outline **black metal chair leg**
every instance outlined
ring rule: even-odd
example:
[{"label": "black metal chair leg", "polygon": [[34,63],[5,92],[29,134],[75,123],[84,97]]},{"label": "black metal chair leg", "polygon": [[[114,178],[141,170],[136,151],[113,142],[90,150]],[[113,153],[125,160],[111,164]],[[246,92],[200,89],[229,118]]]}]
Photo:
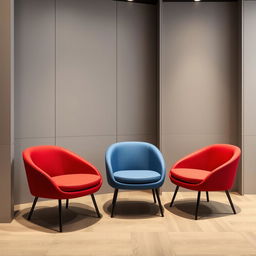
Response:
[{"label": "black metal chair leg", "polygon": [[62,204],[61,200],[58,200],[59,212],[59,231],[62,232]]},{"label": "black metal chair leg", "polygon": [[30,211],[27,219],[30,220],[31,218],[35,207],[38,199],[38,197],[35,197]]},{"label": "black metal chair leg", "polygon": [[97,204],[95,199],[94,194],[91,194],[91,196],[96,212],[99,219],[101,217]]},{"label": "black metal chair leg", "polygon": [[66,208],[70,207],[69,206],[69,199],[66,199]]},{"label": "black metal chair leg", "polygon": [[116,202],[118,194],[118,189],[115,189],[112,203],[112,207],[111,218],[115,217],[114,216],[114,212],[116,204]]},{"label": "black metal chair leg", "polygon": [[160,198],[158,189],[155,189],[156,196],[158,201],[160,212],[162,217],[164,217],[163,209]]},{"label": "black metal chair leg", "polygon": [[154,199],[154,203],[156,203],[156,198],[154,189],[152,189],[153,199]]},{"label": "black metal chair leg", "polygon": [[209,192],[207,190],[206,193],[207,202],[209,202]]},{"label": "black metal chair leg", "polygon": [[230,204],[234,214],[236,214],[236,211],[231,198],[228,190],[226,191],[225,191]]},{"label": "black metal chair leg", "polygon": [[196,206],[195,219],[196,221],[198,216],[198,212],[200,201],[201,191],[198,191],[197,203]]},{"label": "black metal chair leg", "polygon": [[179,189],[179,186],[176,186],[175,193],[174,191],[173,197],[171,202],[170,207],[172,207],[175,199],[176,197],[176,195]]}]

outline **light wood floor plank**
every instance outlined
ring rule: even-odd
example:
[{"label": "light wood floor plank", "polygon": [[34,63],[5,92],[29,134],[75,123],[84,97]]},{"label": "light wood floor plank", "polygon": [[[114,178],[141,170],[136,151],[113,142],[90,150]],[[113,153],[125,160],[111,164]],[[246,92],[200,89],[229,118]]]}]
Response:
[{"label": "light wood floor plank", "polygon": [[115,218],[110,217],[112,194],[96,195],[96,199],[101,213],[104,216],[100,219],[96,218],[95,211],[90,197],[70,200],[70,209],[63,208],[63,233],[58,233],[58,209],[56,200],[44,201],[39,201],[31,220],[25,220],[32,204],[24,204],[16,206],[16,215],[11,224],[0,224],[0,256],[97,256],[209,256],[256,256],[256,195],[249,195],[241,196],[237,194],[231,194],[237,213],[233,214],[224,192],[210,193],[210,202],[206,202],[204,193],[199,211],[199,219],[195,222],[194,217],[196,198],[196,192],[179,192],[173,208],[168,207],[173,193],[162,193],[161,198],[164,209],[165,217],[160,217],[158,205],[153,202],[152,193],[134,191],[132,192],[120,192],[117,203]]}]

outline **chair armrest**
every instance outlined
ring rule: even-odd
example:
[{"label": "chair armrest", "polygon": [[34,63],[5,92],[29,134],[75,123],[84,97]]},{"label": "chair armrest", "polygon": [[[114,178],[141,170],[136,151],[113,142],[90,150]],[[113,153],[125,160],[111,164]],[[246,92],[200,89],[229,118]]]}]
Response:
[{"label": "chair armrest", "polygon": [[204,185],[213,190],[228,190],[232,188],[236,175],[239,163],[240,158],[240,154],[235,154],[230,160],[215,169],[209,174],[204,181]]},{"label": "chair armrest", "polygon": [[101,175],[98,169],[90,163],[83,158],[76,154],[70,151],[63,148],[61,148],[62,153],[64,154],[63,157],[63,159],[65,168],[64,172],[72,174],[73,173],[87,173],[96,174],[100,176],[102,176]]},{"label": "chair armrest", "polygon": [[63,193],[47,173],[46,173],[37,166],[31,162],[29,163],[25,160],[24,159],[24,164],[25,166],[28,183],[30,190],[30,191],[33,196],[45,198],[58,199]]},{"label": "chair armrest", "polygon": [[111,152],[110,154],[108,150],[105,156],[105,161],[106,171],[108,183],[113,186],[116,181],[113,174],[114,172],[113,165],[112,167],[112,163]]},{"label": "chair armrest", "polygon": [[157,147],[152,147],[152,145],[151,144],[152,149],[151,147],[150,165],[151,167],[152,165],[152,170],[153,170],[161,174],[162,177],[165,178],[166,172],[165,162],[163,157],[161,153]]}]

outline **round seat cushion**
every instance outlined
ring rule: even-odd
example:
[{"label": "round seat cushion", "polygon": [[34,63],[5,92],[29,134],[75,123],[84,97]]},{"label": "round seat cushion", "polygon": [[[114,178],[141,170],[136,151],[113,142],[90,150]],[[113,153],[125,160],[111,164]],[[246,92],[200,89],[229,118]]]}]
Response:
[{"label": "round seat cushion", "polygon": [[172,177],[181,181],[183,181],[187,183],[195,184],[199,183],[205,179],[210,173],[210,171],[198,169],[180,168],[174,168],[176,169],[172,169],[170,173]]},{"label": "round seat cushion", "polygon": [[118,181],[123,183],[134,184],[139,184],[152,183],[160,180],[161,176],[158,172],[150,170],[122,170],[114,172],[114,178]]},{"label": "round seat cushion", "polygon": [[81,190],[85,190],[89,188],[93,187],[99,184],[101,180],[101,177],[97,175],[93,174],[68,174],[64,175],[61,175],[52,177],[53,180],[61,190],[68,192],[76,191]]}]

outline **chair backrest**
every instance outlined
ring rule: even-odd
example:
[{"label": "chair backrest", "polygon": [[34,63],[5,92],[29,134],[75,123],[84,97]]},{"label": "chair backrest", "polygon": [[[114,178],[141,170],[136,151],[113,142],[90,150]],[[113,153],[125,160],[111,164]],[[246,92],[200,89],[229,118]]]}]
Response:
[{"label": "chair backrest", "polygon": [[[64,171],[67,165],[67,161],[65,155],[68,155],[67,154],[63,148],[55,146],[37,146],[33,147],[30,147],[23,151],[23,156],[25,164],[26,165],[34,166],[32,165],[34,165],[38,167],[44,172],[51,176],[61,175],[64,174]],[[26,171],[31,171],[32,169],[30,168],[26,168]]]},{"label": "chair backrest", "polygon": [[209,176],[204,183],[208,190],[214,191],[221,190],[228,190],[232,188],[236,175],[241,154],[241,150],[237,147],[232,145],[224,144],[218,144],[210,146],[208,154],[209,154],[209,158],[208,169],[214,171]]},{"label": "chair backrest", "polygon": [[239,161],[240,155],[241,153],[239,148],[233,145],[225,144],[217,144],[209,146],[208,151],[207,165],[207,169],[211,171],[226,163],[227,163],[230,161]]},{"label": "chair backrest", "polygon": [[146,170],[144,169],[150,170],[157,169],[161,165],[162,157],[160,152],[154,145],[144,142],[121,142],[111,145],[108,149],[106,155],[106,159],[112,167],[113,171],[122,170]]}]

